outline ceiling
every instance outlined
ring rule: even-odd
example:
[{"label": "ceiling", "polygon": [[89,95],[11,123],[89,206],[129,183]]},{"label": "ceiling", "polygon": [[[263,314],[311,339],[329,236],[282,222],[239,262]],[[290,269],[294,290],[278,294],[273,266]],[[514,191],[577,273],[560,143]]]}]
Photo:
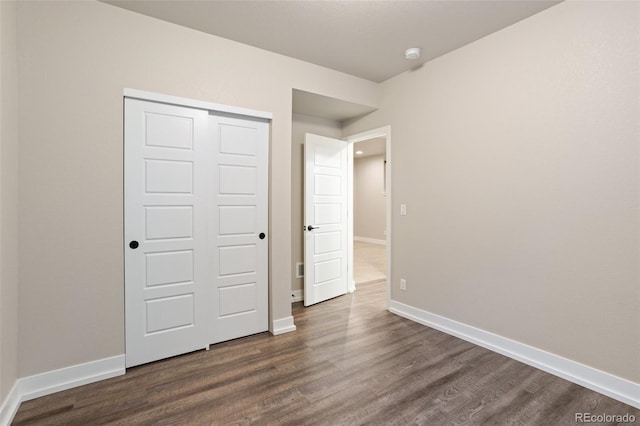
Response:
[{"label": "ceiling", "polygon": [[[379,137],[355,143],[354,148],[354,157],[355,159],[367,157],[377,155],[386,155],[386,138],[382,137]],[[356,151],[362,151],[362,154],[356,154]]]},{"label": "ceiling", "polygon": [[[380,82],[526,18],[560,2],[560,0],[427,0],[405,1],[381,0],[375,1],[339,0],[276,1],[253,0],[240,1],[212,0],[102,0],[107,3],[177,24],[306,61],[376,82]],[[424,53],[419,60],[410,62],[404,59],[404,50],[410,47],[420,47]]]}]

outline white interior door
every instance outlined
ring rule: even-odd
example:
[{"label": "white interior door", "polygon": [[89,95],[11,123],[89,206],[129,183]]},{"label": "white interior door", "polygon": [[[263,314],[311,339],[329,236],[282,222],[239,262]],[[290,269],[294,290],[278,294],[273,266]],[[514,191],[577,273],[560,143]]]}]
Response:
[{"label": "white interior door", "polygon": [[348,289],[347,205],[348,201],[347,182],[347,174],[348,142],[306,133],[305,138],[305,176],[304,209],[305,242],[304,246],[305,258],[304,305],[308,306],[346,293]]},{"label": "white interior door", "polygon": [[210,116],[210,127],[213,131],[215,175],[213,181],[213,211],[211,239],[214,243],[212,256],[215,276],[212,280],[214,291],[213,321],[210,341],[214,343],[261,332],[268,331],[268,123],[264,121],[217,116]]},{"label": "white interior door", "polygon": [[126,330],[126,366],[128,367],[206,347],[207,313],[207,278],[210,274],[207,258],[207,215],[205,161],[208,155],[207,131],[207,111],[129,99],[125,99],[125,298]]}]

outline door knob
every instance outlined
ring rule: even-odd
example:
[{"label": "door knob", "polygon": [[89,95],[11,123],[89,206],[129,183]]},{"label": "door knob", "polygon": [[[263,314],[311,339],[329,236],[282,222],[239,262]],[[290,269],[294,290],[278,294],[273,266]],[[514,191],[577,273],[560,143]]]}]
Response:
[{"label": "door knob", "polygon": [[129,247],[132,249],[134,249],[138,248],[139,244],[137,241],[134,240],[129,243]]},{"label": "door knob", "polygon": [[260,232],[259,237],[261,240],[265,238],[265,233],[261,233]]},{"label": "door knob", "polygon": [[307,225],[307,230],[310,231],[314,229],[318,229],[321,227],[316,227],[309,225],[308,227]]}]

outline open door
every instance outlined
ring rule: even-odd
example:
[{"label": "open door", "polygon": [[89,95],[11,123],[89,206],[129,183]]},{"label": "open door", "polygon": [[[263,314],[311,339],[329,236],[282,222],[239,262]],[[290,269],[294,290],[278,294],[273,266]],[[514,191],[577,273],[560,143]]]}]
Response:
[{"label": "open door", "polygon": [[305,267],[304,292],[304,305],[308,306],[345,294],[348,290],[348,238],[347,212],[348,202],[348,142],[307,133],[305,137],[304,229],[305,241],[304,247]]}]

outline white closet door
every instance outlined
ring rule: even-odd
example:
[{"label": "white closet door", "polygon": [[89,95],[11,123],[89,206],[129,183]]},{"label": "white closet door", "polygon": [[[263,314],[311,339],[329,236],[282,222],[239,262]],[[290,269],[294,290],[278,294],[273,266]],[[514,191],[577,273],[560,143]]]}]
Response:
[{"label": "white closet door", "polygon": [[214,303],[210,334],[210,342],[214,343],[261,332],[268,330],[268,142],[268,122],[211,115],[209,127],[213,130],[215,176],[213,181],[214,197],[211,201],[214,213],[211,238],[214,243],[212,256],[214,274],[212,299]]},{"label": "white closet door", "polygon": [[206,159],[211,156],[211,148],[207,139],[208,111],[129,99],[125,99],[125,297],[126,329],[126,367],[132,366],[207,347],[208,316],[206,282],[211,273],[207,256],[207,170]]}]

